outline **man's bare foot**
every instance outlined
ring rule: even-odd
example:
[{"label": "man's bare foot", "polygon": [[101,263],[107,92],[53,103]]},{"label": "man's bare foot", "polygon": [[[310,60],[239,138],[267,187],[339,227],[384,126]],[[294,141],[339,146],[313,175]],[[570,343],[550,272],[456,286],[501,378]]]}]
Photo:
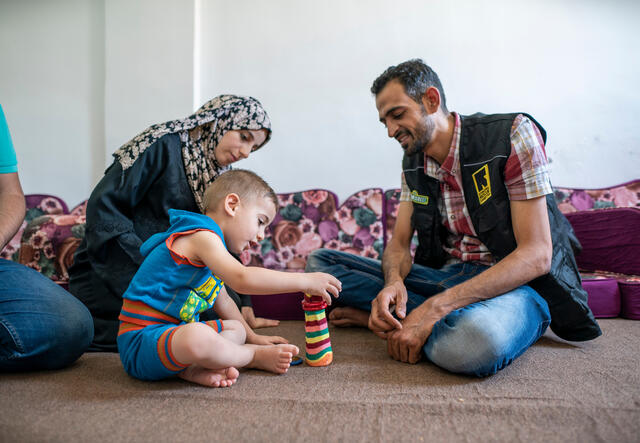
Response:
[{"label": "man's bare foot", "polygon": [[280,374],[287,372],[293,356],[298,354],[299,350],[295,345],[287,344],[279,344],[275,345],[246,345],[253,347],[255,351],[254,357],[251,363],[246,367],[260,369]]},{"label": "man's bare foot", "polygon": [[329,313],[329,320],[332,325],[339,327],[346,327],[353,326],[368,327],[369,318],[370,314],[365,311],[351,307],[336,307]]},{"label": "man's bare foot", "polygon": [[210,369],[195,365],[191,365],[179,374],[179,377],[185,380],[209,387],[230,387],[236,382],[239,375],[239,371],[236,368],[232,367],[220,369]]}]

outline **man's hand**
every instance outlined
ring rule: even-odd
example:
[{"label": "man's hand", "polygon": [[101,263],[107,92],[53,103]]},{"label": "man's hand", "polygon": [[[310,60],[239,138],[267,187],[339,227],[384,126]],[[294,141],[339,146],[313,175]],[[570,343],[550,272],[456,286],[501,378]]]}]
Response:
[{"label": "man's hand", "polygon": [[403,329],[403,324],[391,315],[391,306],[395,306],[396,313],[399,318],[404,319],[406,314],[407,291],[403,281],[396,281],[383,288],[372,302],[371,307],[371,313],[368,326],[379,338],[387,339],[387,333],[395,329]]},{"label": "man's hand", "polygon": [[250,328],[255,329],[278,326],[280,322],[278,320],[256,317],[255,316],[253,308],[249,306],[243,306],[241,309],[242,316],[249,326]]},{"label": "man's hand", "polygon": [[428,300],[411,312],[402,323],[402,329],[396,329],[387,333],[388,353],[393,359],[404,362],[414,364],[420,360],[422,349],[430,334],[435,323],[441,318],[432,307]]}]

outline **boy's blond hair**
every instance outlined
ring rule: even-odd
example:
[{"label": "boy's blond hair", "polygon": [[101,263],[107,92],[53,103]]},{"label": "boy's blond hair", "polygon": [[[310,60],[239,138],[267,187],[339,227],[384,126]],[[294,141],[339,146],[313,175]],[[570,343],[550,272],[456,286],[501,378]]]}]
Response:
[{"label": "boy's blond hair", "polygon": [[267,198],[272,201],[277,211],[278,209],[278,201],[274,190],[260,177],[252,171],[240,169],[233,169],[220,174],[213,183],[208,186],[204,194],[203,200],[205,213],[216,208],[221,201],[229,194],[234,193],[238,195],[241,200],[250,200],[258,198]]}]

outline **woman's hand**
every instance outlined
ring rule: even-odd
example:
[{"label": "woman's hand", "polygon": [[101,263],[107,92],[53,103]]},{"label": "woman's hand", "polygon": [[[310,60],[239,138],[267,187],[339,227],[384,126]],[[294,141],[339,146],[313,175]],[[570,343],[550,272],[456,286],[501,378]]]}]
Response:
[{"label": "woman's hand", "polygon": [[284,344],[290,343],[284,338],[279,336],[264,336],[253,333],[247,335],[246,342],[252,344],[261,345]]},{"label": "woman's hand", "polygon": [[305,281],[303,292],[313,296],[321,296],[328,305],[331,305],[331,296],[338,297],[342,288],[341,283],[337,278],[329,274],[320,272],[316,272],[310,273],[303,274]]},{"label": "woman's hand", "polygon": [[270,319],[259,317],[255,317],[254,311],[252,307],[248,306],[243,306],[241,309],[242,316],[251,329],[255,329],[278,326],[280,322],[279,320]]}]

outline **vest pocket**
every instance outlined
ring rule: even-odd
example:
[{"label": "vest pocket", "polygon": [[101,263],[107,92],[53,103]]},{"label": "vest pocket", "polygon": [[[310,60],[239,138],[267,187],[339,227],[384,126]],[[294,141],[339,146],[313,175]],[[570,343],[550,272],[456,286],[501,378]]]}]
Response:
[{"label": "vest pocket", "polygon": [[475,218],[477,234],[484,233],[492,230],[496,225],[498,221],[497,215],[491,206],[489,206],[482,208],[482,207],[477,210],[477,214]]}]

